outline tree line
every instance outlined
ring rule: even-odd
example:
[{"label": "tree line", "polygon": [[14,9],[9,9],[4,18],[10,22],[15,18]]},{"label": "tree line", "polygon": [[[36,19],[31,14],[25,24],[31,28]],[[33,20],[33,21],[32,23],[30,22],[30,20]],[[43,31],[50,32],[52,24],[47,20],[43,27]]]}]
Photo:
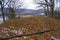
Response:
[{"label": "tree line", "polygon": [[[59,18],[60,16],[60,11],[58,10],[59,11],[54,10],[55,6],[55,0],[42,0],[45,1],[41,3],[41,1],[39,0],[34,0],[35,3],[41,5],[45,5],[41,7],[43,7],[45,12],[44,11],[45,15],[46,16],[47,16],[55,18]],[[7,15],[6,16],[8,16],[10,18],[8,19],[15,18],[16,14],[15,16],[15,12],[14,8],[17,8],[15,5],[16,2],[17,4],[18,0],[7,0],[6,4],[5,2],[4,1],[6,0],[0,0],[0,4],[2,13],[3,21],[5,21],[5,17],[4,14],[5,16],[4,12],[3,10],[6,5],[8,5],[8,9],[9,7],[8,12],[6,12]],[[23,5],[22,1],[19,6],[18,7],[24,6]],[[38,8],[40,7],[39,5]],[[5,3],[5,5],[3,4]]]}]

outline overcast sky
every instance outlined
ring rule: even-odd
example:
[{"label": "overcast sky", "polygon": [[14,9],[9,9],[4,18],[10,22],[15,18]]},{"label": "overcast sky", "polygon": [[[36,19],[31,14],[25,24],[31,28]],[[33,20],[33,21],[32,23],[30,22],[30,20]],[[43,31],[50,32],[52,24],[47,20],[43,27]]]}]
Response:
[{"label": "overcast sky", "polygon": [[[34,0],[17,0],[15,4],[16,7],[19,8],[21,7],[19,7],[20,3],[24,5],[20,8],[31,9],[37,9],[37,7],[38,5],[34,3]],[[59,3],[60,5],[60,0],[55,0],[55,8],[60,6]],[[42,2],[44,0],[39,0]],[[5,1],[6,3],[6,0]],[[6,5],[6,7],[7,7],[7,6]],[[41,8],[41,7],[40,6],[40,8]]]},{"label": "overcast sky", "polygon": [[[18,8],[30,9],[37,9],[37,7],[38,5],[34,3],[34,0],[16,0],[16,1],[14,5]],[[22,4],[24,6],[21,7],[18,5]],[[6,0],[4,1],[7,2]],[[42,1],[44,0],[39,0]],[[7,7],[7,6],[6,5],[6,7]],[[14,0],[14,1],[15,1],[15,0]]]},{"label": "overcast sky", "polygon": [[[24,5],[20,8],[32,9],[37,9],[37,7],[38,5],[34,3],[34,0],[22,0],[22,1]],[[60,7],[60,0],[54,0],[55,2],[55,8],[58,7]],[[44,2],[44,0],[40,0],[40,2]],[[20,3],[19,1],[18,4]],[[40,9],[42,8],[41,6]]]},{"label": "overcast sky", "polygon": [[[22,0],[23,4],[24,5],[20,8],[31,9],[36,9],[37,5],[37,4],[34,3],[34,0]],[[18,3],[19,5],[19,2]],[[17,4],[17,6],[18,6],[18,5]]]}]

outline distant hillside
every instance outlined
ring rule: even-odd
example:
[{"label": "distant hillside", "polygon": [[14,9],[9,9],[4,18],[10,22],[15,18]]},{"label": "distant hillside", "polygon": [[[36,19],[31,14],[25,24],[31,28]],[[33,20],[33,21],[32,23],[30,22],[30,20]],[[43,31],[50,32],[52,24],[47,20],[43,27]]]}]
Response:
[{"label": "distant hillside", "polygon": [[[18,12],[30,13],[44,13],[44,10],[43,9],[39,10],[29,9],[14,9],[16,13],[17,12],[20,13]],[[8,10],[8,8],[4,8],[4,12],[5,14]],[[1,9],[0,7],[0,11],[1,13]]]}]

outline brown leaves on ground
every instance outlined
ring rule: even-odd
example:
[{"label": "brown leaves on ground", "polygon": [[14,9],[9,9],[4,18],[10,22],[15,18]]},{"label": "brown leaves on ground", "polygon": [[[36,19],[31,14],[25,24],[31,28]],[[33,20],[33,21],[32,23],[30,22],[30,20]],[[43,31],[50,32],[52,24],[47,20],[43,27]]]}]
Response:
[{"label": "brown leaves on ground", "polygon": [[[50,30],[50,29],[54,30],[54,32],[50,32],[42,34],[44,35],[43,39],[44,37],[44,40],[51,40],[50,37],[52,36],[58,38],[60,38],[60,20],[57,20],[49,17],[35,16],[33,17],[21,18],[17,18],[9,20],[8,20],[5,22],[1,24],[0,25],[0,29],[1,33],[0,31],[0,37],[8,37],[17,35],[28,34],[39,32],[45,30]],[[12,40],[39,40],[39,34],[38,35],[26,36],[22,36],[24,37],[9,39]]]}]

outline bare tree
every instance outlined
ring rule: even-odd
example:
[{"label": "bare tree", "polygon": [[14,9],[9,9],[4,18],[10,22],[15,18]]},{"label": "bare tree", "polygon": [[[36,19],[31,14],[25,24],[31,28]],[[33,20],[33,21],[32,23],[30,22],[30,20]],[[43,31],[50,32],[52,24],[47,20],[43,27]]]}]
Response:
[{"label": "bare tree", "polygon": [[[17,0],[8,0],[8,6],[9,10],[8,8],[9,11],[7,16],[10,18],[8,19],[15,18],[16,15],[15,10],[16,9],[24,5],[23,4],[21,1]],[[20,4],[18,4],[19,1]]]},{"label": "bare tree", "polygon": [[46,16],[50,15],[49,14],[49,11],[48,2],[49,1],[45,0],[45,4],[47,5],[45,5],[47,9]]},{"label": "bare tree", "polygon": [[15,18],[15,13],[14,9],[10,7],[9,10],[9,12],[7,16],[10,18],[8,19]]},{"label": "bare tree", "polygon": [[[41,3],[41,1],[39,0],[34,0],[38,2],[35,3],[42,5],[45,5],[44,10],[46,10],[45,13],[46,11],[45,15],[50,17],[54,17],[55,16],[54,13],[54,0],[42,0],[46,2],[45,3]],[[39,7],[40,7],[40,6],[39,5]]]},{"label": "bare tree", "polygon": [[14,5],[15,1],[13,0],[8,0],[8,4],[9,2],[8,7],[8,11],[7,15],[9,19],[14,18],[15,18],[15,16]]},{"label": "bare tree", "polygon": [[50,5],[51,9],[51,17],[52,17],[56,16],[54,14],[54,0],[50,0],[51,6]]},{"label": "bare tree", "polygon": [[[49,14],[46,14],[50,17],[54,17],[55,16],[54,13],[54,0],[45,0],[47,8],[47,13]],[[49,2],[48,3],[48,1],[49,1]]]},{"label": "bare tree", "polygon": [[0,0],[1,9],[2,13],[3,21],[5,21],[5,18],[3,10],[4,8],[4,0]]}]

